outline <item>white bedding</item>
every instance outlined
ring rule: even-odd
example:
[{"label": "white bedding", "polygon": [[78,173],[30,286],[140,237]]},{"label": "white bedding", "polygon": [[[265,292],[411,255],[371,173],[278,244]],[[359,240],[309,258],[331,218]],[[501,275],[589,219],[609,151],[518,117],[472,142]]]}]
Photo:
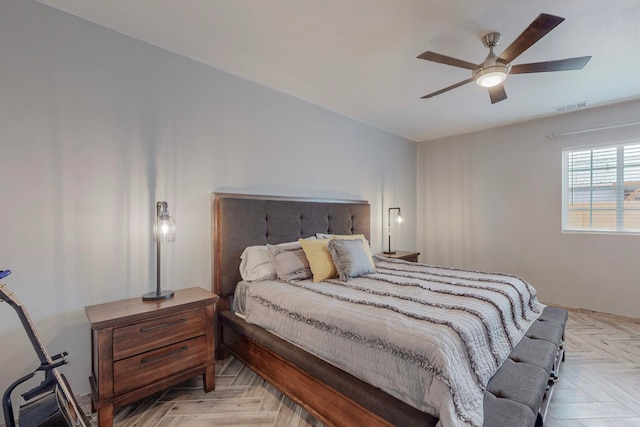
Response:
[{"label": "white bedding", "polygon": [[[234,293],[232,304],[232,309],[233,313],[242,318],[245,319],[246,307],[247,290],[254,282],[243,281],[242,281],[237,284]],[[258,281],[254,283],[259,283]]]},{"label": "white bedding", "polygon": [[482,426],[483,391],[488,381],[544,308],[537,300],[535,291],[529,284],[514,276],[449,269],[375,257],[376,272],[344,283],[336,279],[318,283],[306,280],[288,282],[265,281],[252,284],[246,291],[246,319],[315,354],[342,369],[419,409],[439,417],[441,426]]}]

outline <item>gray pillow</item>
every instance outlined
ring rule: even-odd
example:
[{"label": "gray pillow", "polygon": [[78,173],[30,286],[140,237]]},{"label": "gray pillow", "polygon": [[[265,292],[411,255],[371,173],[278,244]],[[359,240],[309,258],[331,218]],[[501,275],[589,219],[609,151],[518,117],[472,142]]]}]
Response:
[{"label": "gray pillow", "polygon": [[360,239],[351,240],[335,239],[329,242],[327,247],[331,255],[340,279],[340,280],[347,281],[353,278],[366,274],[375,272],[370,261],[369,257],[365,251],[363,241]]},{"label": "gray pillow", "polygon": [[311,271],[308,261],[300,243],[296,241],[274,245],[267,244],[268,250],[274,262],[275,271],[279,279],[284,281],[296,279],[305,279],[313,277]]}]

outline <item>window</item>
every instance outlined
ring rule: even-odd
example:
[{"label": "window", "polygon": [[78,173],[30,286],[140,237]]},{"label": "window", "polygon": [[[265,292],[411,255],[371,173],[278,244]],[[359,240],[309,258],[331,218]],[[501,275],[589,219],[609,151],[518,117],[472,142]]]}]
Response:
[{"label": "window", "polygon": [[563,151],[563,231],[625,232],[640,233],[640,142],[584,148],[568,148]]}]

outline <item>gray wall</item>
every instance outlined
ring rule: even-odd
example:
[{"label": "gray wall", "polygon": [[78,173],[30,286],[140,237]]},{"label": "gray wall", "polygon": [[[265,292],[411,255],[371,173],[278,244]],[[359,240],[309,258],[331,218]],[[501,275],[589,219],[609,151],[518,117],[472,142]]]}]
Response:
[{"label": "gray wall", "polygon": [[513,273],[525,278],[538,289],[541,301],[640,318],[640,264],[637,257],[640,252],[640,235],[561,233],[561,189],[562,147],[640,138],[640,126],[614,129],[551,139],[544,138],[548,134],[637,122],[640,115],[640,102],[631,102],[608,107],[582,111],[508,127],[418,144],[418,243],[425,262]]},{"label": "gray wall", "polygon": [[[156,200],[166,200],[177,225],[176,242],[163,248],[163,287],[174,289],[196,286],[210,288],[210,192],[217,191],[363,199],[370,201],[372,209],[372,247],[381,251],[386,231],[386,207],[401,206],[408,223],[393,237],[396,248],[416,249],[416,144],[296,99],[116,33],[30,0],[0,0],[0,232],[0,268],[14,271],[4,282],[19,293],[51,352],[70,351],[71,366],[64,369],[76,393],[87,393],[90,367],[90,335],[84,306],[138,296],[155,288],[155,254],[150,232]],[[35,367],[36,359],[14,312],[6,305],[1,306],[0,391],[13,380]]]}]

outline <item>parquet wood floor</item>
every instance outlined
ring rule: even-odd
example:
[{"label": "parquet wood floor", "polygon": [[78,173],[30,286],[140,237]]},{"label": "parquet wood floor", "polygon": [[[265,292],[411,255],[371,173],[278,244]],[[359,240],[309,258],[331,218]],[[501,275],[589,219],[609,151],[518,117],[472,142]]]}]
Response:
[{"label": "parquet wood floor", "polygon": [[549,427],[640,427],[640,321],[613,316],[570,312],[569,320],[566,328],[567,348],[566,360],[561,369],[561,379],[556,385],[545,425]]},{"label": "parquet wood floor", "polygon": [[[567,353],[545,422],[546,427],[640,427],[640,321],[603,315],[570,312],[566,333],[567,341]],[[208,394],[203,392],[200,378],[152,396],[117,411],[114,423],[115,427],[150,426],[166,427],[181,426],[267,426],[271,427],[290,426],[321,426],[322,424],[235,359],[231,358],[217,362],[216,389]]]}]

